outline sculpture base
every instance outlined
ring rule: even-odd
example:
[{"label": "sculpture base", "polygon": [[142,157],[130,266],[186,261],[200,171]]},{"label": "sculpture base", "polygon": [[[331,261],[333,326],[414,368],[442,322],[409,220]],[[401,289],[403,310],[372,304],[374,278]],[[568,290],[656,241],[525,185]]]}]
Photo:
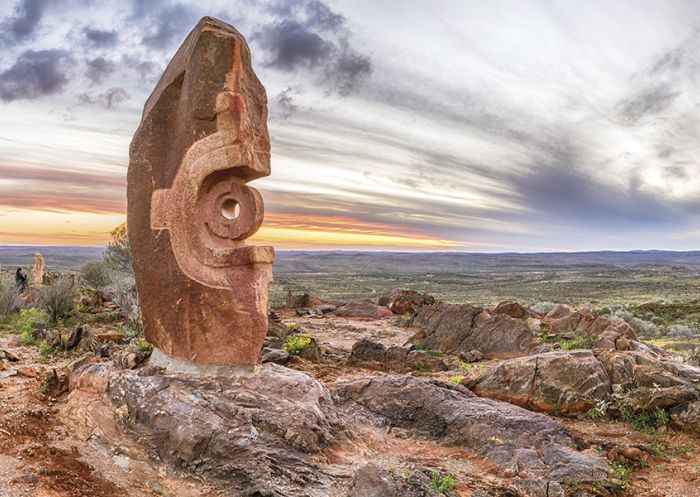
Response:
[{"label": "sculpture base", "polygon": [[217,377],[222,376],[245,376],[254,374],[257,365],[249,364],[240,364],[236,365],[228,364],[211,364],[196,362],[181,358],[168,355],[155,346],[149,360],[149,365],[155,367],[162,368],[167,374],[184,374],[188,375]]}]

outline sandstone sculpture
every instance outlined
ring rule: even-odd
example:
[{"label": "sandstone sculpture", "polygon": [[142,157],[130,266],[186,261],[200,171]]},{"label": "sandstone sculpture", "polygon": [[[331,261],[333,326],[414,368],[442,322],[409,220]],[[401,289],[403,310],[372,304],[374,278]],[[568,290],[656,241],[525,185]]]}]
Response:
[{"label": "sandstone sculpture", "polygon": [[44,260],[42,254],[38,252],[34,253],[35,262],[34,266],[32,270],[32,280],[33,286],[37,288],[42,286],[43,282],[44,270]]},{"label": "sandstone sculpture", "polygon": [[200,363],[229,364],[251,364],[256,362],[267,330],[268,290],[274,253],[272,247],[248,246],[244,240],[256,232],[263,221],[263,203],[260,193],[245,183],[270,174],[270,146],[267,128],[267,99],[265,91],[252,69],[250,52],[244,37],[230,25],[206,16],[197,24],[173,58],[145,105],[141,122],[131,144],[128,177],[128,231],[146,338],[161,351],[172,356]]}]

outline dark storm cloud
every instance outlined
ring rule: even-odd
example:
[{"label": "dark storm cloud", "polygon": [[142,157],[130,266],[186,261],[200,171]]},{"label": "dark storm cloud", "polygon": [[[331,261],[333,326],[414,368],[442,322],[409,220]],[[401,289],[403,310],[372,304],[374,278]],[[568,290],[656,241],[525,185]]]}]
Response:
[{"label": "dark storm cloud", "polygon": [[353,48],[350,41],[351,34],[347,26],[346,19],[318,0],[299,0],[290,2],[279,2],[272,4],[269,9],[275,20],[264,25],[250,39],[256,43],[268,54],[265,66],[288,72],[292,72],[303,69],[318,70],[317,84],[344,97],[358,90],[364,78],[372,72],[372,65],[369,57]]},{"label": "dark storm cloud", "polygon": [[69,82],[69,75],[73,65],[73,60],[67,51],[57,49],[36,51],[28,50],[21,53],[12,67],[0,73],[0,99],[6,102],[23,99],[33,99],[60,93]]},{"label": "dark storm cloud", "polygon": [[584,159],[574,148],[565,146],[552,148],[548,155],[529,168],[503,175],[503,179],[520,199],[523,205],[536,212],[542,220],[568,219],[571,224],[601,230],[613,230],[634,227],[655,227],[679,222],[679,209],[667,199],[641,189],[642,184],[638,176],[632,173],[614,183],[600,179],[595,172],[596,168],[586,164]]},{"label": "dark storm cloud", "polygon": [[99,84],[105,81],[105,79],[115,71],[116,66],[113,62],[108,60],[103,57],[97,57],[87,62],[86,65],[87,69],[86,74],[89,79],[95,84]]},{"label": "dark storm cloud", "polygon": [[110,48],[115,46],[118,40],[118,35],[116,31],[95,29],[89,27],[83,28],[83,34],[91,46],[99,48]]},{"label": "dark storm cloud", "polygon": [[0,40],[6,45],[15,45],[32,39],[42,19],[45,10],[50,0],[21,0],[16,3],[14,15],[3,21],[0,25]]},{"label": "dark storm cloud", "polygon": [[334,48],[333,44],[297,21],[283,20],[266,26],[257,34],[261,47],[270,53],[270,58],[266,64],[271,67],[291,72],[301,66],[315,67],[322,63],[326,62]]},{"label": "dark storm cloud", "polygon": [[195,8],[179,2],[173,2],[165,0],[143,0],[133,2],[133,9],[130,19],[141,27],[143,33],[142,44],[149,48],[159,50],[166,50],[183,40],[187,34],[196,23],[200,16]]}]

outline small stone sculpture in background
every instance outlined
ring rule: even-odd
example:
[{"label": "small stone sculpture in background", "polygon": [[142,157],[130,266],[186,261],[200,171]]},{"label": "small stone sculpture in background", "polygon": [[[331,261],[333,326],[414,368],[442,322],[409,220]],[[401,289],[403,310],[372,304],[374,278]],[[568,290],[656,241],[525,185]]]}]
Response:
[{"label": "small stone sculpture in background", "polygon": [[34,253],[35,262],[34,266],[32,270],[32,284],[35,288],[39,288],[43,285],[44,269],[44,260],[42,254],[38,252]]},{"label": "small stone sculpture in background", "polygon": [[247,182],[270,174],[270,145],[267,127],[267,99],[265,91],[252,69],[250,52],[244,37],[228,24],[205,16],[189,35],[173,58],[145,105],[141,123],[131,143],[128,176],[128,232],[146,339],[169,356],[201,363],[228,364],[252,364],[257,361],[267,330],[268,292],[274,255],[272,247],[248,246],[244,241],[257,231],[263,221],[263,201],[258,191],[248,186]]}]

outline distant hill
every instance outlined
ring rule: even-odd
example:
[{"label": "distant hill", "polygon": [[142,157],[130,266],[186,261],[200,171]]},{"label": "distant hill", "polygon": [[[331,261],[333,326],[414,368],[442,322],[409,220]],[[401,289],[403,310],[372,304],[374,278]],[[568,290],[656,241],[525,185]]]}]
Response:
[{"label": "distant hill", "polygon": [[3,272],[21,267],[28,268],[33,266],[34,262],[34,252],[41,252],[44,258],[47,270],[64,271],[78,270],[86,261],[101,259],[104,248],[100,247],[70,246],[0,246],[0,266]]}]

